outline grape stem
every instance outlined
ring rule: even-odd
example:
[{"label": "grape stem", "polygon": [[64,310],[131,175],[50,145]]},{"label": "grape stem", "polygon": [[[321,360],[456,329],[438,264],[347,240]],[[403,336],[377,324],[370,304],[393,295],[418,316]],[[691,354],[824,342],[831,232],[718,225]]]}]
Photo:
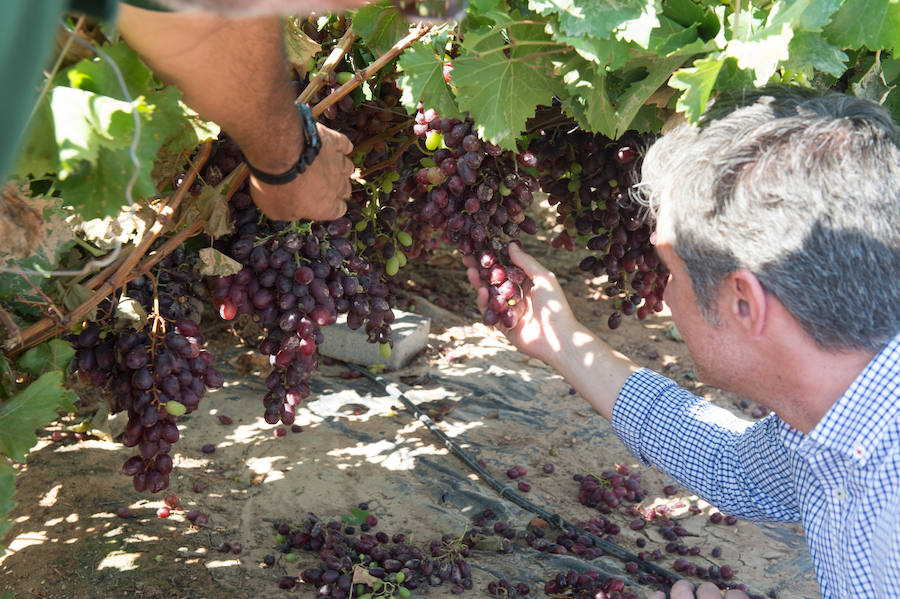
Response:
[{"label": "grape stem", "polygon": [[377,136],[371,137],[354,147],[354,152],[364,153],[380,142],[388,140],[396,134],[415,123],[414,119],[409,119],[387,130],[383,133]]},{"label": "grape stem", "polygon": [[[175,211],[184,199],[211,153],[212,142],[206,142],[200,146],[199,153],[186,174],[182,184],[159,210],[155,221],[131,252],[122,257],[115,271],[104,269],[103,273],[112,272],[102,283],[98,277],[92,280],[96,290],[87,300],[67,314],[55,309],[58,318],[47,317],[27,327],[22,333],[20,342],[10,350],[9,355],[13,357],[69,328],[87,316],[102,300],[133,279],[145,273],[155,264],[178,247],[170,242],[178,237],[182,242],[190,235],[184,236],[186,230],[193,234],[200,230],[205,221],[196,221],[189,227],[173,237],[150,256],[144,258],[152,244],[170,225]],[[236,189],[237,185],[233,185],[232,189]]]},{"label": "grape stem", "polygon": [[344,34],[332,50],[325,62],[322,68],[313,78],[297,99],[298,102],[305,103],[309,101],[323,86],[330,75],[352,45],[357,36],[351,25],[346,30]]},{"label": "grape stem", "polygon": [[363,69],[355,72],[352,79],[335,90],[312,108],[313,115],[317,117],[323,113],[328,107],[339,101],[353,90],[371,77],[409,47],[413,43],[422,37],[431,30],[431,25],[419,24],[413,31],[399,41],[390,49],[379,57],[369,65]]},{"label": "grape stem", "polygon": [[358,180],[360,179],[364,179],[379,171],[392,166],[395,164],[397,159],[404,154],[409,147],[418,141],[418,137],[411,137],[405,142],[389,157],[385,160],[370,167],[364,171],[359,172],[359,174],[354,173],[354,178]]}]

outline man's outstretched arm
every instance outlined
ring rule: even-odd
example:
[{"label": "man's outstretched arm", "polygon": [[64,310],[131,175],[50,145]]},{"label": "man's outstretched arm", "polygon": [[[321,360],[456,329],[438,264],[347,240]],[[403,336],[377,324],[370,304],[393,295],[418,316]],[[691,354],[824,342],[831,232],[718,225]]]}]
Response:
[{"label": "man's outstretched arm", "polygon": [[[216,122],[240,147],[251,164],[262,171],[275,174],[288,170],[299,158],[306,146],[302,123],[294,103],[282,44],[281,25],[278,17],[250,17],[234,19],[205,13],[168,13],[145,10],[122,4],[117,25],[122,36],[160,78],[182,90],[184,102],[206,119]],[[269,217],[280,220],[310,219],[327,220],[341,216],[346,210],[344,199],[350,195],[350,175],[354,167],[348,157],[353,146],[345,136],[320,125],[318,130],[323,144],[318,156],[304,173],[288,184],[276,186],[268,185],[251,176],[251,193],[258,207]]]}]

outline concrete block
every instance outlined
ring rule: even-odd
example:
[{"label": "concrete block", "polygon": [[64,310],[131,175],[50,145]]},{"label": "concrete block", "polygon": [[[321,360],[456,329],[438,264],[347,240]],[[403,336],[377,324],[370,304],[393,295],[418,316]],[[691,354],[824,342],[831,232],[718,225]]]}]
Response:
[{"label": "concrete block", "polygon": [[391,327],[394,345],[390,358],[386,360],[381,355],[378,344],[368,343],[364,327],[354,331],[346,327],[346,315],[340,315],[334,325],[323,327],[324,342],[317,347],[320,354],[339,360],[364,366],[382,364],[391,369],[401,368],[410,362],[413,357],[425,349],[430,329],[430,319],[413,313],[395,310],[395,320]]}]

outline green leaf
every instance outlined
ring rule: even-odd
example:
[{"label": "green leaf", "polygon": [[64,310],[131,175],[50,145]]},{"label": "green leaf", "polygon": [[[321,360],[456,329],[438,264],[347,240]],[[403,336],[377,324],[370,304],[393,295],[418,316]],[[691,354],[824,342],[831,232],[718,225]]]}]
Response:
[{"label": "green leaf", "polygon": [[855,96],[866,98],[878,103],[884,103],[889,95],[896,85],[888,85],[885,79],[881,63],[877,55],[872,65],[858,80],[851,83],[851,88]]},{"label": "green leaf", "polygon": [[51,109],[49,96],[45,96],[37,106],[33,119],[25,136],[22,151],[11,173],[11,177],[23,179],[32,176],[38,179],[49,173],[56,173],[59,169],[59,153],[54,134],[53,114]]},{"label": "green leaf", "polygon": [[646,49],[650,41],[651,34],[653,30],[659,27],[660,23],[658,15],[661,9],[658,0],[647,0],[643,5],[638,16],[622,23],[616,30],[616,36],[619,40],[623,40],[633,42],[642,48]]},{"label": "green leaf", "polygon": [[663,0],[662,12],[668,18],[685,28],[697,27],[704,40],[708,40],[714,38],[721,28],[718,17],[710,7],[701,5],[693,0]]},{"label": "green leaf", "polygon": [[26,453],[34,446],[37,440],[34,430],[45,425],[55,419],[57,408],[74,409],[71,403],[75,398],[74,393],[62,387],[63,373],[57,370],[45,373],[21,392],[0,406],[0,452],[18,462],[24,461]]},{"label": "green leaf", "polygon": [[353,18],[353,26],[368,47],[381,54],[385,53],[399,40],[405,36],[409,28],[408,23],[405,19],[391,2],[379,2],[365,6],[358,11]]},{"label": "green leaf", "polygon": [[[15,487],[14,483],[16,472],[10,464],[5,460],[0,460],[0,539],[2,539],[7,531],[12,526],[12,522],[7,519],[8,514],[12,511],[16,504],[12,499],[15,491]],[[0,545],[0,552],[4,551],[4,547]]]},{"label": "green leaf", "polygon": [[691,122],[695,122],[704,111],[711,94],[720,70],[723,65],[723,59],[718,56],[710,56],[694,62],[692,67],[679,69],[670,79],[669,86],[684,92],[678,100],[676,107],[679,112],[683,112]]},{"label": "green leaf", "polygon": [[588,36],[600,39],[607,39],[616,31],[630,21],[640,18],[646,4],[652,3],[653,0],[644,1],[640,0],[529,0],[528,7],[544,16],[554,15],[558,16],[561,29],[567,34],[573,36]]},{"label": "green leaf", "polygon": [[14,383],[14,378],[13,373],[6,355],[2,352],[0,352],[0,400],[5,400],[9,398],[11,394],[11,390]]},{"label": "green leaf", "polygon": [[350,514],[343,515],[341,519],[344,523],[354,526],[358,526],[365,522],[367,517],[369,516],[369,511],[354,507]]},{"label": "green leaf", "polygon": [[845,71],[847,67],[848,56],[838,47],[831,44],[817,33],[802,31],[796,33],[790,43],[789,50],[789,59],[783,62],[783,66],[794,71],[806,73],[811,78],[813,68],[839,78]]},{"label": "green leaf", "polygon": [[601,39],[584,36],[571,36],[563,32],[560,28],[557,20],[551,19],[546,25],[554,40],[568,45],[574,49],[578,55],[585,59],[602,66],[609,70],[614,70],[624,66],[627,58],[627,44],[610,37]]},{"label": "green leaf", "polygon": [[830,41],[841,46],[855,49],[865,46],[873,51],[884,48],[891,49],[895,52],[900,51],[900,0],[846,0],[834,15],[831,22],[825,29],[826,35]]},{"label": "green leaf", "polygon": [[403,53],[399,59],[398,65],[402,73],[398,80],[398,85],[403,91],[401,98],[402,103],[410,113],[414,112],[419,101],[424,99],[428,104],[425,108],[433,108],[442,118],[453,118],[460,117],[461,113],[450,89],[443,76],[444,61],[434,53],[429,44],[418,43]]},{"label": "green leaf", "polygon": [[614,92],[610,88],[608,75],[597,69],[591,74],[571,60],[561,66],[569,94],[562,99],[565,112],[576,118],[581,126],[588,131],[599,132],[614,139],[618,137],[632,126],[632,122],[653,93],[657,91],[684,61],[684,57],[676,55],[668,58],[650,57],[642,63],[637,61],[631,63],[639,75],[625,85],[623,89]]},{"label": "green leaf", "polygon": [[[481,42],[478,52],[469,45],[469,38],[463,45],[466,54],[454,62],[453,80],[456,85],[457,102],[461,110],[468,111],[475,122],[478,134],[484,139],[507,149],[514,149],[518,138],[528,118],[533,116],[537,105],[549,105],[553,97],[562,91],[562,85],[554,76],[552,65],[546,57],[530,58],[524,54],[527,50],[533,57],[541,51],[531,46],[514,46],[508,59],[504,54],[505,44],[500,36],[493,36]],[[526,39],[534,36],[535,31],[523,27],[515,30],[518,39]],[[552,40],[541,31],[545,41],[552,44]]]},{"label": "green leaf", "polygon": [[17,361],[17,367],[33,376],[37,377],[50,370],[57,370],[65,372],[68,368],[75,354],[72,344],[59,338],[54,338],[27,351]]},{"label": "green leaf", "polygon": [[321,45],[316,42],[303,31],[300,20],[289,16],[284,21],[283,27],[284,31],[284,42],[286,59],[303,78],[307,73],[311,59],[321,51]]},{"label": "green leaf", "polygon": [[[199,127],[191,112],[180,101],[180,91],[170,87],[159,91],[150,92],[129,104],[110,98],[71,88],[57,88],[53,90],[52,104],[62,167],[58,187],[66,201],[75,208],[84,219],[115,215],[127,203],[126,188],[135,168],[128,149],[134,134],[133,110],[137,110],[141,126],[136,155],[141,166],[132,193],[133,201],[154,195],[156,191],[152,176],[152,166],[163,145],[169,152],[195,146],[206,127]],[[173,143],[182,147],[173,149]]]},{"label": "green leaf", "polygon": [[[65,75],[70,87],[123,101],[127,101],[117,76],[110,63],[98,57],[81,61],[69,68]],[[101,48],[117,65],[123,77],[126,88],[133,99],[145,93],[151,85],[152,73],[141,60],[138,54],[123,42],[112,45],[106,44]]]}]

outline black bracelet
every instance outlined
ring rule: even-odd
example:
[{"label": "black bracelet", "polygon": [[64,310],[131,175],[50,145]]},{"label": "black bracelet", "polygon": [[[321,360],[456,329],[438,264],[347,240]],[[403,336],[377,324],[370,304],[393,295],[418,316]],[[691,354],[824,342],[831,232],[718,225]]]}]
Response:
[{"label": "black bracelet", "polygon": [[281,185],[289,183],[295,179],[298,174],[302,174],[318,155],[321,147],[321,140],[318,134],[316,122],[308,105],[304,103],[295,103],[301,117],[306,139],[306,148],[295,164],[286,171],[279,174],[267,173],[256,168],[244,156],[244,160],[252,174],[259,180],[270,185]]}]

